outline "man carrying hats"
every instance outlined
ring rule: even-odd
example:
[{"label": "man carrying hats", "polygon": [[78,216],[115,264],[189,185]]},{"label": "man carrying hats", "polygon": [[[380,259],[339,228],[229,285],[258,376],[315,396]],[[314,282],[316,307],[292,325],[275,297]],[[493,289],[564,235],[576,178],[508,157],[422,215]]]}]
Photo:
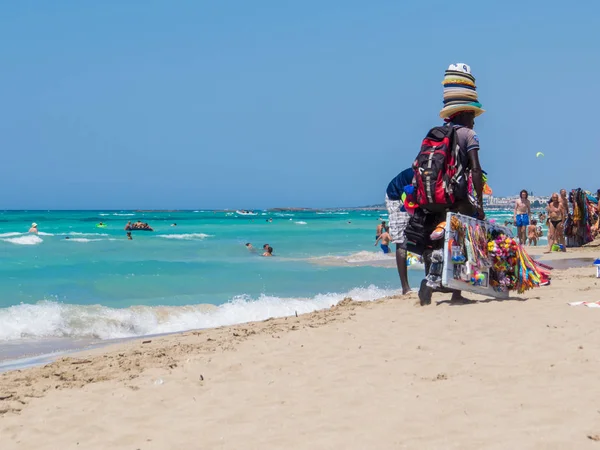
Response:
[{"label": "man carrying hats", "polygon": [[[443,83],[443,101],[444,105],[439,115],[447,123],[455,128],[461,159],[465,165],[467,174],[471,176],[475,196],[475,202],[470,199],[460,200],[450,208],[450,212],[456,212],[483,220],[485,216],[483,209],[483,172],[479,160],[478,152],[480,148],[478,136],[473,129],[476,117],[485,112],[478,100],[474,77],[469,66],[462,63],[450,65],[446,71]],[[433,288],[427,286],[426,280],[422,280],[419,295],[421,305],[430,304]],[[431,264],[431,249],[423,254],[426,272],[428,275]],[[439,289],[443,292],[452,292],[452,301],[458,301],[463,300],[460,291]],[[445,220],[445,213],[440,215],[439,222]]]},{"label": "man carrying hats", "polygon": [[479,160],[478,152],[480,148],[478,136],[473,129],[476,117],[485,112],[478,100],[474,77],[469,66],[465,64],[459,63],[450,65],[446,71],[443,83],[444,89],[444,106],[440,112],[440,117],[456,129],[456,136],[463,159],[466,163],[467,171],[471,175],[477,202],[476,206],[468,201],[458,203],[454,209],[460,213],[472,216],[477,215],[478,219],[483,219],[485,215],[483,209],[483,172]]}]

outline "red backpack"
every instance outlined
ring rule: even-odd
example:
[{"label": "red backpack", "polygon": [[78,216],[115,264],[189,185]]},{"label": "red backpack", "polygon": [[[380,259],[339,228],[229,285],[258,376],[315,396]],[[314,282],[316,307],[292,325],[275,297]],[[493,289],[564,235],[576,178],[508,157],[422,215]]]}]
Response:
[{"label": "red backpack", "polygon": [[456,137],[456,128],[450,124],[432,128],[422,142],[421,149],[413,165],[415,175],[414,179],[416,202],[422,208],[431,212],[443,212],[458,201],[467,197],[467,185],[464,165],[461,157],[460,150]]}]

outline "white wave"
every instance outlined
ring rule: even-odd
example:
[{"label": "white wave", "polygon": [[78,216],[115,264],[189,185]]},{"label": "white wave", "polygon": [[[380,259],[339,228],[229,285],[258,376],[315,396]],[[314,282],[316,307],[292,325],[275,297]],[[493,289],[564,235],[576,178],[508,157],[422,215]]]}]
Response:
[{"label": "white wave", "polygon": [[71,233],[67,233],[71,236],[101,236],[105,237],[110,235],[109,234],[103,233],[92,233],[74,232],[69,232]]},{"label": "white wave", "polygon": [[204,239],[212,236],[207,234],[201,233],[190,233],[188,234],[175,234],[161,235],[157,235],[157,237],[168,239],[191,240]]},{"label": "white wave", "polygon": [[307,225],[307,222],[302,221],[298,221],[296,222],[295,223],[295,224],[300,225]]},{"label": "white wave", "polygon": [[396,255],[394,253],[390,253],[386,254],[381,251],[377,252],[366,251],[362,251],[351,255],[342,257],[346,261],[350,263],[354,263],[374,261],[386,261],[390,259]]},{"label": "white wave", "polygon": [[136,214],[130,213],[114,213],[111,215],[116,216],[133,216]]},{"label": "white wave", "polygon": [[42,232],[38,232],[38,235],[43,236],[54,236],[54,234],[52,233]]},{"label": "white wave", "polygon": [[100,213],[99,216],[109,216],[109,214],[105,213]]},{"label": "white wave", "polygon": [[0,239],[3,238],[18,236],[24,235],[26,233],[14,232],[8,232],[6,233],[1,233],[0,235]]},{"label": "white wave", "polygon": [[25,235],[17,237],[6,238],[0,240],[14,244],[21,245],[36,245],[42,243],[43,241],[39,236],[31,234],[33,235]]},{"label": "white wave", "polygon": [[[395,253],[392,249],[391,253],[386,254],[381,251],[362,251],[349,255],[326,256],[311,258],[307,260],[314,264],[328,266],[366,266],[389,267],[389,268],[396,267]],[[410,269],[419,269],[423,267],[423,265],[419,263],[414,263],[409,266]]]},{"label": "white wave", "polygon": [[75,242],[86,243],[90,242],[101,241],[105,239],[98,239],[80,238],[68,238],[70,239],[65,239],[65,241],[70,242]]},{"label": "white wave", "polygon": [[209,328],[294,315],[332,307],[348,296],[358,301],[369,301],[396,294],[400,291],[380,289],[372,285],[367,288],[357,288],[345,293],[334,293],[320,294],[310,298],[282,298],[263,295],[255,299],[245,295],[235,297],[229,302],[217,307],[210,305],[195,305],[176,307],[164,307],[135,306],[119,309],[96,305],[81,305],[65,304],[52,301],[42,301],[36,304],[22,304],[0,309],[0,341],[6,341],[27,338],[40,338],[59,337],[112,339],[182,331],[193,329]]}]

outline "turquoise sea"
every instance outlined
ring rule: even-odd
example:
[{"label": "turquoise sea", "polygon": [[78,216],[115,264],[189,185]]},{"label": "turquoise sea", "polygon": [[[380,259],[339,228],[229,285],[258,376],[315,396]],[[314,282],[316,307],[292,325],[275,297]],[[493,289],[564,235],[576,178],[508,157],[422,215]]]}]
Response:
[{"label": "turquoise sea", "polygon": [[[375,229],[381,218],[387,219],[386,211],[329,210],[325,211],[256,211],[254,216],[241,216],[235,212],[211,211],[151,212],[117,211],[0,211],[0,360],[15,353],[6,349],[34,342],[63,342],[67,340],[104,340],[211,327],[307,312],[331,306],[347,296],[362,300],[371,300],[398,292],[399,282],[393,257],[384,255],[374,244]],[[124,228],[127,222],[139,220],[151,224],[155,232],[133,231],[133,240],[127,240]],[[416,287],[423,274],[422,267],[414,266],[410,272],[411,286]],[[260,257],[265,242],[274,248],[274,258]],[[40,231],[38,237],[27,232],[32,222],[36,222]],[[491,216],[503,221],[512,214],[500,212]],[[248,252],[245,242],[252,242],[258,253]],[[99,221],[107,224],[106,228],[96,228]]]}]

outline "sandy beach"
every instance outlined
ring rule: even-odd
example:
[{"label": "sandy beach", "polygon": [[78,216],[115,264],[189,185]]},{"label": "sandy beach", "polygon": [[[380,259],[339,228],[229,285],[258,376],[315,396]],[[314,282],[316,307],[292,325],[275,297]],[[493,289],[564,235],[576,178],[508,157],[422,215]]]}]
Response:
[{"label": "sandy beach", "polygon": [[[71,355],[45,366],[8,372],[0,375],[0,440],[2,449],[283,449],[507,449],[576,449],[600,447],[600,387],[596,383],[600,370],[599,309],[569,306],[567,302],[600,300],[594,266],[586,262],[583,266],[553,271],[551,285],[500,301],[467,295],[478,302],[450,306],[448,295],[435,294],[433,306],[420,307],[415,295],[359,303],[348,299],[333,308],[299,316],[148,339],[141,339]],[[600,257],[598,244],[560,254],[542,255],[545,261]],[[530,254],[540,255],[546,247],[537,247]]]}]

